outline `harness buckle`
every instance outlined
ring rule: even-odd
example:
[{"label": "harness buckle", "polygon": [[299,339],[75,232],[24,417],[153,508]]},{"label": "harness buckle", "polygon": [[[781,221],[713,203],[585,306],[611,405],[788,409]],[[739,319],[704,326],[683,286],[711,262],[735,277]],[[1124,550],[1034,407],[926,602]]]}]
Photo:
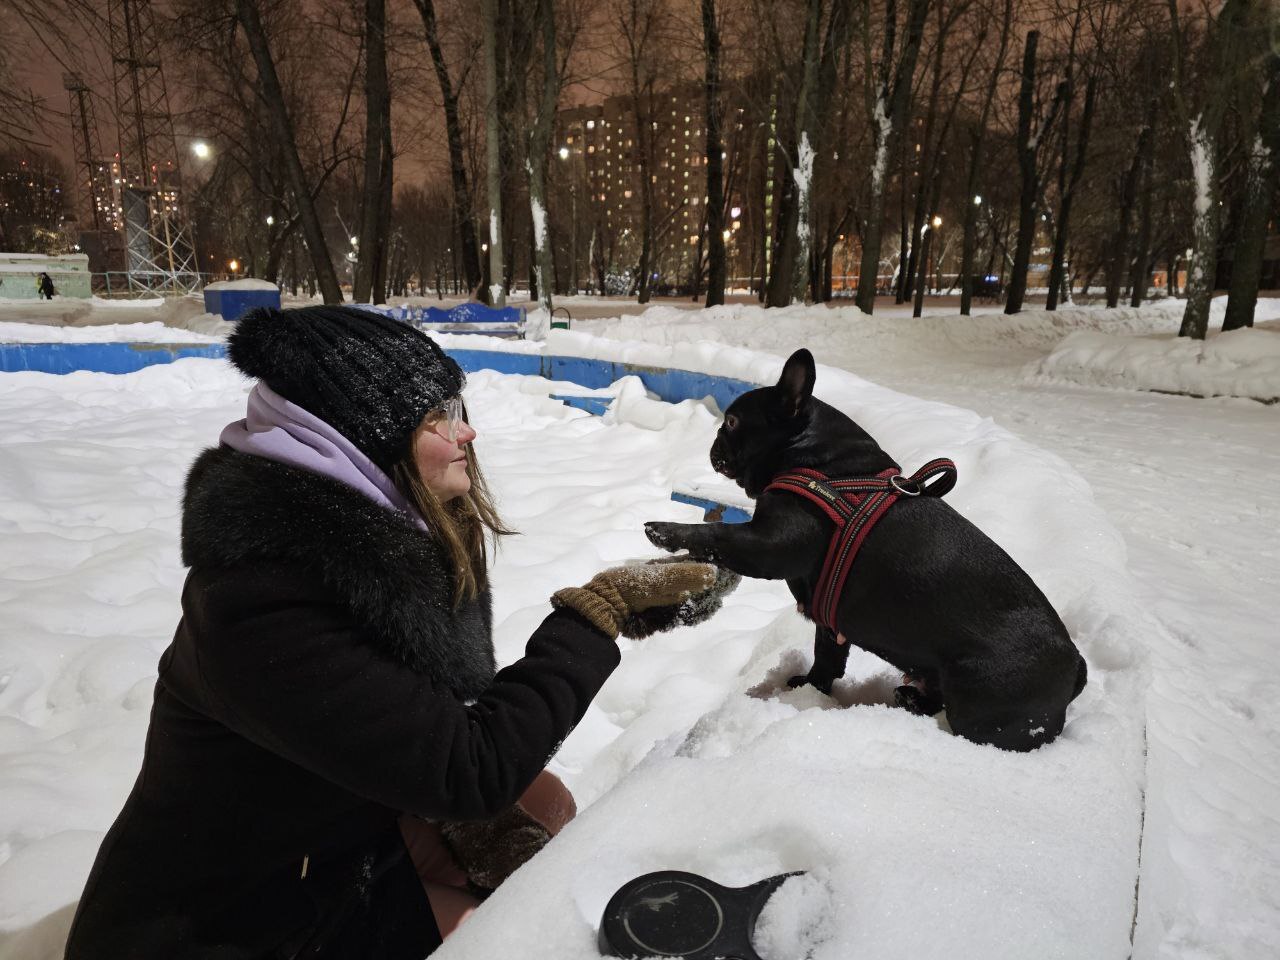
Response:
[{"label": "harness buckle", "polygon": [[910,483],[901,475],[897,475],[889,477],[889,484],[902,495],[911,497],[915,497],[920,495],[922,491],[918,486],[904,486],[904,483]]}]

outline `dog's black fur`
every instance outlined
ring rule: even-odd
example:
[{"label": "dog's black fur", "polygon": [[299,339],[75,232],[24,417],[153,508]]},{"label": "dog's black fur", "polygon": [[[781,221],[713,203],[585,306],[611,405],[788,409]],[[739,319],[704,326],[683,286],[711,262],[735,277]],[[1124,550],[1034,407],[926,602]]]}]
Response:
[{"label": "dog's black fur", "polygon": [[[896,692],[899,705],[927,715],[945,708],[952,731],[971,740],[1013,750],[1031,750],[1054,739],[1063,729],[1066,707],[1086,685],[1086,667],[1061,620],[1043,593],[1005,551],[939,498],[900,497],[864,541],[838,604],[838,630],[847,640],[883,658],[913,679]],[[714,469],[738,483],[757,503],[752,521],[742,524],[649,522],[645,530],[651,541],[666,550],[681,550],[750,577],[786,580],[797,601],[810,605],[834,525],[818,507],[794,493],[763,490],[776,475],[801,467],[816,469],[835,479],[873,476],[896,465],[871,436],[841,412],[812,396],[816,368],[811,353],[801,348],[787,362],[777,385],[749,391],[730,405],[709,456]],[[844,674],[850,645],[837,643],[834,632],[817,627],[814,666],[807,676],[793,678],[792,686],[808,683],[829,694],[833,681]]]}]

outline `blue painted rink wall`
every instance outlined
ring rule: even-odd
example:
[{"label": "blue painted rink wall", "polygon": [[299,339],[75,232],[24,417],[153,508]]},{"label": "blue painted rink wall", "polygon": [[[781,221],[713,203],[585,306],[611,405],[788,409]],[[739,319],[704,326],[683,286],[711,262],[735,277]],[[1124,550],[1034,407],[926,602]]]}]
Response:
[{"label": "blue painted rink wall", "polygon": [[[486,369],[502,373],[541,376],[554,380],[569,381],[594,390],[605,387],[626,376],[637,376],[650,392],[671,403],[711,396],[722,411],[740,394],[759,385],[745,381],[682,370],[595,359],[472,349],[447,350],[467,372]],[[0,343],[0,372],[30,371],[63,374],[79,370],[119,374],[133,372],[147,366],[192,357],[218,359],[225,358],[225,344],[101,343]]]}]

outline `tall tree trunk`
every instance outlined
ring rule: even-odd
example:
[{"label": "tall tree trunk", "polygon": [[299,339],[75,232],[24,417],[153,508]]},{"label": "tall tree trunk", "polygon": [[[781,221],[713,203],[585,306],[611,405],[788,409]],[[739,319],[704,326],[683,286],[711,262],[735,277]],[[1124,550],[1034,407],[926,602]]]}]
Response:
[{"label": "tall tree trunk", "polygon": [[1260,282],[1267,223],[1274,210],[1274,201],[1277,195],[1277,176],[1276,154],[1280,147],[1280,55],[1272,54],[1267,57],[1267,79],[1258,122],[1258,132],[1254,141],[1248,166],[1243,216],[1239,225],[1234,247],[1233,265],[1229,295],[1223,326],[1224,331],[1253,325],[1254,314]]},{"label": "tall tree trunk", "polygon": [[358,231],[358,255],[353,286],[353,301],[360,303],[385,301],[385,290],[375,288],[385,254],[387,224],[382,220],[384,180],[391,172],[391,158],[385,154],[390,105],[386,60],[386,0],[365,0],[365,88],[366,114],[360,223]]},{"label": "tall tree trunk", "polygon": [[1067,92],[1065,81],[1059,84],[1052,103],[1038,130],[1033,131],[1035,90],[1036,58],[1039,32],[1034,30],[1028,33],[1024,51],[1019,98],[1019,115],[1017,151],[1021,182],[1018,232],[1005,309],[1006,314],[1019,313],[1023,306],[1031,253],[1038,224],[1040,184],[1037,163],[1038,151],[1049,135],[1058,111],[1064,102]]},{"label": "tall tree trunk", "polygon": [[451,80],[440,44],[433,0],[414,0],[422,18],[427,41],[443,99],[453,199],[453,235],[460,248],[462,269],[467,289],[475,293],[481,282],[480,253],[475,230],[472,201],[465,161],[463,133],[458,111],[458,97]]},{"label": "tall tree trunk", "polygon": [[538,0],[537,14],[540,20],[543,49],[543,80],[539,108],[528,139],[527,166],[532,226],[532,240],[536,287],[541,305],[549,313],[552,308],[552,254],[548,234],[547,193],[547,159],[549,155],[555,110],[559,92],[559,76],[556,55],[556,26],[553,0]]},{"label": "tall tree trunk", "polygon": [[1141,180],[1139,210],[1139,227],[1130,277],[1130,305],[1135,308],[1141,306],[1148,294],[1153,259],[1151,251],[1153,223],[1154,181],[1153,173],[1155,140],[1154,128],[1158,118],[1158,97],[1152,96],[1149,101],[1145,126],[1152,131],[1146,136],[1141,153]]},{"label": "tall tree trunk", "polygon": [[307,178],[299,156],[296,138],[284,99],[284,95],[261,21],[255,0],[236,0],[236,16],[245,32],[258,73],[260,93],[267,107],[272,127],[284,157],[287,177],[296,204],[304,238],[318,285],[325,304],[343,303],[343,295],[330,256]]},{"label": "tall tree trunk", "polygon": [[1117,213],[1117,227],[1108,249],[1109,258],[1106,273],[1106,306],[1110,309],[1118,306],[1125,269],[1129,262],[1130,250],[1130,230],[1133,210],[1137,196],[1137,187],[1148,140],[1154,138],[1154,128],[1145,125],[1139,132],[1139,141],[1132,160],[1121,182],[1120,204]]},{"label": "tall tree trunk", "polygon": [[[875,100],[872,131],[875,152],[871,176],[867,218],[862,232],[863,244],[858,291],[855,301],[860,310],[869,314],[874,311],[877,288],[888,179],[888,160],[905,124],[911,89],[930,0],[910,0],[907,18],[907,36],[896,70],[890,78],[894,27],[887,27],[881,84]],[[887,16],[890,21],[896,19],[896,0],[888,0]]]},{"label": "tall tree trunk", "polygon": [[1187,87],[1183,77],[1182,40],[1177,0],[1168,0],[1175,45],[1174,97],[1181,118],[1187,130],[1196,189],[1194,205],[1192,254],[1185,291],[1187,300],[1179,335],[1203,340],[1207,333],[1209,310],[1215,284],[1220,229],[1219,138],[1228,103],[1230,90],[1229,78],[1237,68],[1238,36],[1248,0],[1225,0],[1215,20],[1209,27],[1209,74],[1203,81],[1200,101],[1194,113],[1187,100]]},{"label": "tall tree trunk", "polygon": [[[944,73],[945,54],[948,31],[943,28],[939,17],[939,31],[935,42],[931,86],[918,164],[916,200],[908,236],[909,254],[905,251],[906,265],[901,284],[901,297],[904,302],[913,297],[917,275],[921,267],[920,249],[924,241],[926,219],[933,208],[928,201],[933,192],[934,134]],[[941,149],[942,138],[937,138],[937,149]],[[903,179],[906,183],[906,170],[904,165]]]},{"label": "tall tree trunk", "polygon": [[1066,182],[1061,194],[1058,214],[1055,220],[1055,232],[1046,309],[1052,311],[1057,309],[1060,290],[1066,282],[1069,292],[1069,279],[1066,275],[1065,257],[1069,233],[1069,225],[1073,201],[1085,167],[1090,133],[1095,108],[1097,87],[1096,75],[1091,74],[1087,82],[1085,100],[1078,137],[1076,155],[1068,170],[1067,157],[1068,139],[1064,125],[1063,146],[1064,157],[1060,183]]},{"label": "tall tree trunk", "polygon": [[819,64],[819,40],[823,0],[807,0],[807,12],[801,63],[802,76],[795,109],[796,134],[791,176],[792,214],[787,221],[792,235],[780,246],[791,249],[790,284],[777,284],[771,292],[769,306],[785,306],[798,299],[803,300],[808,286],[809,257],[812,233],[811,196],[814,164],[815,112],[816,89]]},{"label": "tall tree trunk", "polygon": [[497,307],[505,306],[506,288],[504,281],[502,178],[501,155],[502,147],[498,101],[497,20],[495,5],[497,0],[481,0],[483,8],[483,43],[485,71],[486,131],[486,183],[489,212],[488,271],[489,277],[488,302]]},{"label": "tall tree trunk", "polygon": [[708,266],[707,285],[704,306],[709,307],[724,304],[727,268],[724,237],[723,154],[720,130],[720,107],[721,65],[720,42],[714,0],[701,0],[704,57],[706,198],[705,216],[708,251]]},{"label": "tall tree trunk", "polygon": [[984,95],[981,117],[975,129],[970,155],[966,195],[964,199],[964,213],[961,266],[961,296],[960,313],[967,316],[971,312],[974,266],[976,255],[977,220],[982,204],[977,201],[989,119],[1005,58],[1012,27],[1013,0],[1005,0],[999,49]]}]

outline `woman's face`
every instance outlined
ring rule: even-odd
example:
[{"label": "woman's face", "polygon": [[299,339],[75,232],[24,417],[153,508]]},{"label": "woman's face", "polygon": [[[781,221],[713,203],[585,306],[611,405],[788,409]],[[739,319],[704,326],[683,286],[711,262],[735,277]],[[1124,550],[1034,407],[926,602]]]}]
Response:
[{"label": "woman's face", "polygon": [[476,431],[462,419],[451,420],[444,410],[435,410],[427,414],[414,433],[412,451],[419,476],[428,489],[443,503],[468,493],[471,485],[464,447],[476,438]]}]

